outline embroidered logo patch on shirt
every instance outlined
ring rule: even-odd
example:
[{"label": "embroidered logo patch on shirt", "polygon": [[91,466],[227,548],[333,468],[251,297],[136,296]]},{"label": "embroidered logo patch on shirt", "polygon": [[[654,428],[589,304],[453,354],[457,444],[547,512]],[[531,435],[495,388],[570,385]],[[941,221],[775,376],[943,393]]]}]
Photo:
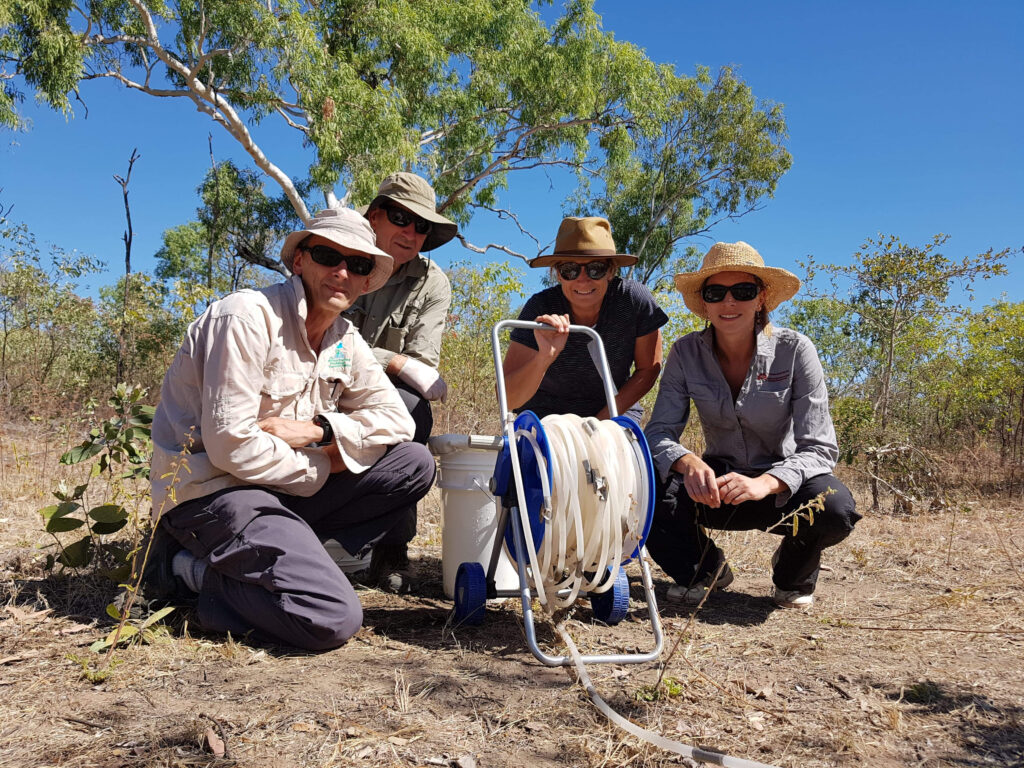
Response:
[{"label": "embroidered logo patch on shirt", "polygon": [[348,374],[351,366],[351,362],[348,354],[344,347],[343,341],[339,341],[334,347],[333,350],[327,360],[327,366],[329,370]]}]

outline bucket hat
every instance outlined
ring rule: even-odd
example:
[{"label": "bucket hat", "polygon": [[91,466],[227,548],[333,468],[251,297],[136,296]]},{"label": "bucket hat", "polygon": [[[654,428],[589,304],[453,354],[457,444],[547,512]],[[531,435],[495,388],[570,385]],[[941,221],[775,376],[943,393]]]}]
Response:
[{"label": "bucket hat", "polygon": [[618,253],[612,236],[610,224],[607,219],[600,217],[567,217],[562,220],[556,238],[553,253],[539,256],[529,261],[531,267],[551,266],[566,260],[584,261],[603,259],[609,260],[618,266],[631,266],[637,262],[637,257],[627,254]]},{"label": "bucket hat", "polygon": [[717,242],[705,254],[700,270],[676,274],[674,280],[676,288],[683,296],[687,307],[700,318],[707,319],[704,303],[700,292],[706,280],[717,273],[729,271],[747,272],[759,278],[764,286],[765,309],[773,311],[778,305],[794,296],[800,288],[801,282],[793,273],[781,268],[765,266],[764,261],[760,254],[746,242],[740,241],[734,243]]},{"label": "bucket hat", "polygon": [[369,276],[369,281],[366,294],[377,290],[390,278],[393,266],[393,258],[375,245],[376,236],[368,221],[355,210],[347,207],[337,207],[321,210],[308,223],[306,229],[290,233],[285,240],[280,253],[280,260],[291,272],[293,265],[295,247],[309,235],[317,235],[338,245],[374,258],[374,267]]},{"label": "bucket hat", "polygon": [[418,175],[410,172],[396,172],[386,177],[379,186],[376,196],[370,204],[357,209],[364,216],[372,208],[387,200],[395,202],[433,225],[421,248],[422,252],[435,249],[448,242],[456,236],[458,231],[457,224],[436,212],[436,196],[433,187],[424,179]]}]

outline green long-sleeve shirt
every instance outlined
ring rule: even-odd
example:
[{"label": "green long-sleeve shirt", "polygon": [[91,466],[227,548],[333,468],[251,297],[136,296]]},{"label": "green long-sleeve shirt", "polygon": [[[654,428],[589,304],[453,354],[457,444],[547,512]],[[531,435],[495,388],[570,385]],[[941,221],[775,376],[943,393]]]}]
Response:
[{"label": "green long-sleeve shirt", "polygon": [[376,358],[385,369],[396,354],[402,354],[438,368],[442,336],[451,301],[451,288],[448,278],[437,264],[421,255],[400,267],[380,290],[359,297],[347,314],[371,348]]}]

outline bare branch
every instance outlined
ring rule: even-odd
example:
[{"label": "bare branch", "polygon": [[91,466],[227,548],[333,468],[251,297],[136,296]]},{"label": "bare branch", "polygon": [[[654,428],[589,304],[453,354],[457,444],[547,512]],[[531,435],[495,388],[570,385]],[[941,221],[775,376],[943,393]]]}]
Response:
[{"label": "bare branch", "polygon": [[482,204],[472,203],[473,207],[489,211],[498,215],[499,220],[512,219],[521,233],[534,241],[537,247],[539,254],[542,249],[539,239],[535,237],[532,233],[523,227],[517,215],[506,209],[497,209]]},{"label": "bare branch", "polygon": [[511,256],[517,257],[527,263],[529,262],[529,257],[519,253],[503,245],[491,243],[481,247],[474,245],[466,240],[462,234],[458,234],[457,237],[465,248],[475,253],[482,254],[486,253],[489,249],[493,249],[501,251]]}]

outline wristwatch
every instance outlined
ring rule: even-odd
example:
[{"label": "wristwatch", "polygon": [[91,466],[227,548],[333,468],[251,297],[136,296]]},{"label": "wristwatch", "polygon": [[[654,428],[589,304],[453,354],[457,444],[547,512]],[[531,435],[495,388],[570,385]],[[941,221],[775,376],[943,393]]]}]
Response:
[{"label": "wristwatch", "polygon": [[323,438],[316,443],[317,446],[326,446],[332,444],[334,439],[333,430],[329,421],[323,414],[318,414],[312,418],[313,423],[321,428],[323,432]]}]

